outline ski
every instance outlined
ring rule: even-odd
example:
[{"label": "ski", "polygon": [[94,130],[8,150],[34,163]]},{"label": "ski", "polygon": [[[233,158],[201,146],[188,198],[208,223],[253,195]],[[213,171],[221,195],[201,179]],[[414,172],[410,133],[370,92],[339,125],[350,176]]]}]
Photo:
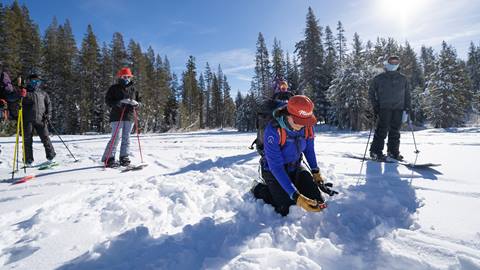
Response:
[{"label": "ski", "polygon": [[43,170],[50,169],[59,165],[59,163],[55,161],[56,162],[42,164],[42,165],[38,167],[38,170]]},{"label": "ski", "polygon": [[[373,159],[369,157],[365,157],[365,160],[378,162],[383,163],[395,163],[403,165],[410,168],[428,168],[432,167],[441,166],[441,164],[429,163],[419,163],[415,164],[404,160],[402,161],[397,160],[387,157],[387,159],[383,160],[379,160]],[[348,158],[352,158],[362,160],[364,159],[363,156],[351,154],[345,154],[344,156]]]},{"label": "ski", "polygon": [[19,179],[12,183],[12,185],[24,183],[28,181],[33,180],[35,179],[35,175],[31,174],[33,175],[28,175],[24,177]]},{"label": "ski", "polygon": [[123,173],[124,172],[140,170],[149,165],[146,163],[141,163],[139,164],[133,165],[129,165],[124,167],[120,167],[122,168],[121,172]]}]

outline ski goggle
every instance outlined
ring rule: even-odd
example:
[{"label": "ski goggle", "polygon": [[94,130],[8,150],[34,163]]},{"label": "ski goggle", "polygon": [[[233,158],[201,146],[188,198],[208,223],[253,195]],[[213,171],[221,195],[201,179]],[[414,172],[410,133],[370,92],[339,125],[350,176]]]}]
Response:
[{"label": "ski goggle", "polygon": [[124,80],[129,80],[133,77],[132,76],[126,75],[122,75],[120,78]]}]

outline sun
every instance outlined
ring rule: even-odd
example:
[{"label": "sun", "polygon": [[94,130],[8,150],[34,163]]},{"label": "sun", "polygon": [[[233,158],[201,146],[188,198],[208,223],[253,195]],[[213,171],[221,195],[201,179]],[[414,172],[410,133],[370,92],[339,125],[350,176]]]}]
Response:
[{"label": "sun", "polygon": [[375,11],[380,18],[383,23],[387,23],[392,26],[401,28],[404,33],[408,30],[409,27],[415,25],[416,20],[422,13],[431,0],[374,0],[375,6]]}]

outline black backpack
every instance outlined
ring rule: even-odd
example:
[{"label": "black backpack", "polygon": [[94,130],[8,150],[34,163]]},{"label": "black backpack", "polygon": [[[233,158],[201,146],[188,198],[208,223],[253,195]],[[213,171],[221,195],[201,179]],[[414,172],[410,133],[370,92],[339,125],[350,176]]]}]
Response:
[{"label": "black backpack", "polygon": [[255,139],[249,148],[254,149],[255,144],[255,148],[261,157],[265,156],[264,155],[264,132],[265,128],[270,121],[273,120],[273,114],[275,110],[282,107],[286,105],[290,97],[294,95],[290,92],[284,92],[280,93],[276,93],[271,99],[265,101],[260,108],[259,112],[257,114],[256,125],[257,131],[257,135]]}]

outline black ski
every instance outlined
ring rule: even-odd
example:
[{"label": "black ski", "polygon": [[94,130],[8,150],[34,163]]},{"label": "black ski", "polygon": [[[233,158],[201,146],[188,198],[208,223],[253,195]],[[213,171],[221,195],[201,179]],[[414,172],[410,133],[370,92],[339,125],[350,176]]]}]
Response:
[{"label": "black ski", "polygon": [[[397,160],[390,158],[384,159],[386,160],[381,160],[373,159],[369,157],[365,157],[365,160],[378,162],[389,163],[395,163],[403,165],[410,168],[428,168],[432,167],[441,166],[441,164],[429,163],[419,163],[415,164],[404,160],[402,161]],[[362,160],[364,159],[363,156],[352,154],[346,154],[343,156],[350,158],[352,158]]]}]

